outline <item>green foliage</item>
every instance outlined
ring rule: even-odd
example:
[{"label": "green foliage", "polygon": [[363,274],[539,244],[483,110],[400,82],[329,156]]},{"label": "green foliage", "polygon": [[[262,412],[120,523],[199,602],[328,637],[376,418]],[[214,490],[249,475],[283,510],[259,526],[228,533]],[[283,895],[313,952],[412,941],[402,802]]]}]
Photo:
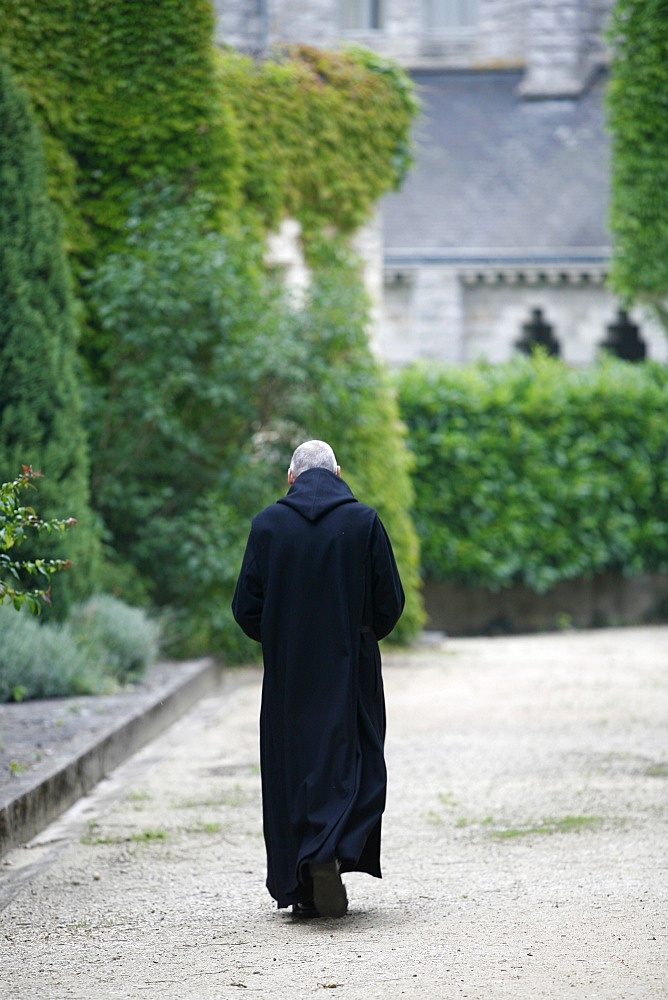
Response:
[{"label": "green foliage", "polygon": [[119,552],[155,584],[154,599],[161,604],[188,602],[189,583],[175,555],[184,521],[207,495],[228,480],[228,468],[247,447],[254,422],[266,420],[290,394],[290,360],[299,349],[286,335],[276,306],[277,298],[263,273],[259,243],[242,235],[226,237],[203,229],[206,206],[194,200],[187,206],[165,203],[151,216],[133,219],[126,251],[108,256],[91,285],[91,301],[104,329],[112,334],[104,360],[110,380],[91,397],[95,497]]},{"label": "green foliage", "polygon": [[202,188],[214,194],[213,213],[234,210],[238,204],[239,143],[234,126],[214,82],[213,9],[210,0],[154,0],[149,4],[99,0],[74,5],[66,0],[56,0],[38,8],[18,0],[5,0],[3,7],[3,42],[16,73],[33,99],[51,143],[53,175],[66,182],[70,234],[77,240],[77,249],[99,259],[124,223],[132,200],[145,184],[161,179],[187,194]]},{"label": "green foliage", "polygon": [[608,570],[628,573],[668,570],[668,437],[668,374],[665,368],[651,363],[634,366],[610,358],[585,370],[570,370],[558,361],[537,355],[534,359],[517,358],[509,365],[444,370],[414,366],[399,375],[400,409],[409,430],[409,444],[415,455],[416,522],[422,545],[423,575],[473,586],[496,587],[519,583],[542,593],[559,581]]},{"label": "green foliage", "polygon": [[[36,11],[19,0],[7,0],[3,42],[12,66],[33,98],[47,139],[52,177],[65,208],[85,321],[82,351],[88,380],[86,421],[93,445],[93,496],[120,564],[117,591],[126,596],[143,588],[158,605],[171,607],[175,648],[186,651],[218,649],[240,657],[249,653],[231,619],[229,604],[251,516],[282,488],[292,447],[321,428],[348,462],[361,498],[378,506],[395,545],[409,599],[400,634],[413,635],[422,619],[417,581],[417,542],[404,505],[411,500],[408,459],[392,391],[373,361],[365,338],[366,306],[356,269],[338,267],[339,251],[317,261],[320,232],[350,232],[368,218],[379,195],[399,184],[410,162],[408,135],[416,105],[410,80],[398,67],[369,52],[324,53],[308,48],[285,50],[262,64],[212,48],[212,10],[209,0],[161,0],[149,5],[96,0],[81,6],[58,0]],[[288,214],[300,219],[319,271],[318,284],[303,315],[293,308],[263,269],[263,235]],[[335,273],[348,283],[338,307]],[[139,572],[132,581],[123,564]]]},{"label": "green foliage", "polygon": [[613,12],[609,34],[613,55],[607,100],[608,122],[612,138],[612,176],[611,225],[615,247],[611,276],[613,287],[627,302],[642,301],[653,307],[668,328],[665,300],[668,295],[668,7],[665,0],[617,0]]},{"label": "green foliage", "polygon": [[41,624],[35,619],[23,613],[17,614],[8,607],[0,607],[0,702],[65,696],[107,693],[126,681],[139,679],[157,655],[158,627],[141,612],[105,595],[100,595],[74,610],[67,622]]},{"label": "green foliage", "polygon": [[142,610],[129,606],[113,596],[101,594],[74,608],[68,620],[69,626],[81,645],[90,651],[91,659],[102,654],[105,666],[105,674],[111,676],[121,683],[141,679],[150,665],[157,659],[160,630],[157,622],[148,618]]},{"label": "green foliage", "polygon": [[[63,615],[73,597],[89,594],[98,552],[97,532],[88,502],[88,459],[76,370],[76,327],[70,279],[55,211],[47,196],[41,143],[26,97],[18,90],[5,67],[0,66],[0,299],[0,471],[9,472],[30,465],[46,474],[36,490],[36,501],[46,522],[65,512],[76,518],[79,528],[68,542],[68,553],[74,564],[73,572],[54,582],[55,611]],[[43,543],[40,557],[61,559],[62,547],[55,541]],[[27,559],[33,558],[30,542],[26,541]]]},{"label": "green foliage", "polygon": [[102,658],[92,658],[90,653],[82,648],[65,624],[41,624],[35,619],[23,614],[17,614],[6,607],[0,607],[0,702],[99,693],[106,688]]},{"label": "green foliage", "polygon": [[240,123],[243,141],[246,200],[259,211],[268,226],[275,226],[286,213],[298,219],[308,232],[326,225],[350,233],[368,218],[377,199],[387,190],[398,187],[410,164],[409,131],[417,107],[410,79],[398,66],[360,48],[334,53],[300,45],[282,50],[262,64],[229,51],[220,55],[218,70],[222,93]]},{"label": "green foliage", "polygon": [[[17,611],[25,604],[35,613],[40,613],[43,601],[50,604],[51,600],[49,581],[54,573],[70,568],[71,562],[66,560],[38,558],[28,559],[17,558],[13,550],[29,539],[41,534],[61,533],[69,526],[75,523],[74,519],[45,521],[36,514],[33,507],[21,505],[20,493],[32,485],[32,480],[40,474],[33,471],[31,467],[24,467],[21,475],[11,482],[0,484],[0,605],[10,602]],[[34,577],[42,577],[42,586],[34,585],[28,589],[27,581]]]},{"label": "green foliage", "polygon": [[68,240],[86,261],[96,261],[116,244],[130,205],[145,185],[161,181],[188,197],[196,190],[210,192],[212,215],[228,227],[243,204],[253,207],[269,227],[274,227],[285,213],[295,216],[308,228],[329,225],[350,232],[368,217],[378,196],[401,182],[410,164],[409,132],[417,106],[410,78],[395,64],[359,47],[333,54],[305,46],[285,48],[263,63],[212,46],[213,12],[210,0],[194,0],[185,7],[179,0],[159,0],[150,4],[119,3],[114,0],[92,0],[83,6],[57,0],[37,10],[19,0],[5,0],[2,41],[15,72],[35,102],[47,142],[53,191],[66,211]]},{"label": "green foliage", "polygon": [[344,242],[331,239],[310,242],[313,277],[307,305],[300,316],[299,342],[306,350],[309,361],[307,387],[291,397],[291,419],[303,429],[302,439],[319,438],[331,442],[342,468],[342,474],[359,499],[377,508],[391,538],[406,595],[406,606],[401,620],[391,637],[396,642],[414,638],[423,622],[419,575],[419,544],[409,511],[413,508],[412,459],[405,440],[405,428],[401,422],[396,395],[387,375],[372,353],[368,342],[369,305],[360,275],[360,264],[351,256]]},{"label": "green foliage", "polygon": [[412,500],[408,461],[394,397],[370,351],[366,335],[367,305],[357,268],[333,241],[311,246],[316,276],[306,304],[297,310],[263,273],[255,241],[203,232],[205,210],[167,204],[149,220],[134,224],[126,253],[109,256],[91,287],[95,310],[115,334],[106,362],[110,375],[108,392],[97,394],[94,419],[95,493],[119,552],[143,573],[156,603],[173,607],[171,639],[181,653],[216,648],[232,659],[246,659],[252,649],[232,621],[229,606],[251,517],[281,492],[292,449],[307,437],[326,436],[346,457],[359,497],[378,507],[393,540],[409,599],[398,637],[413,636],[421,621],[416,537],[406,511]]}]

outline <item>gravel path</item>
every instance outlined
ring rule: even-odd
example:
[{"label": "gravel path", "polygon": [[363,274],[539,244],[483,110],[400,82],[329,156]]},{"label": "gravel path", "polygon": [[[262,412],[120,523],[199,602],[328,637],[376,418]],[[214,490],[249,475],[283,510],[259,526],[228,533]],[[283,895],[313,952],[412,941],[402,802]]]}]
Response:
[{"label": "gravel path", "polygon": [[247,996],[363,1000],[423,997],[435,1000],[518,998],[585,998],[654,1000],[668,995],[668,626],[507,638],[449,640],[441,646],[385,655],[390,785],[383,840],[384,880],[346,875],[351,911],[344,919],[299,923],[274,907],[264,888],[257,743],[260,673],[243,670],[219,695],[206,699],[25,848],[11,851],[0,870],[0,995],[5,1000],[135,1000],[219,1000]]}]

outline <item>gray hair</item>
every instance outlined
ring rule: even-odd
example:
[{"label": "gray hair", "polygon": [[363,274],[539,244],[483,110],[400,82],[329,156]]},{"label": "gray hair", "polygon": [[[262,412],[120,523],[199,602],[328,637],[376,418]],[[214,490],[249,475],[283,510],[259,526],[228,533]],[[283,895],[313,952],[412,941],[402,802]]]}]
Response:
[{"label": "gray hair", "polygon": [[324,468],[334,473],[337,471],[337,461],[331,446],[322,440],[310,440],[299,445],[293,454],[290,465],[290,470],[295,478],[308,469],[317,468]]}]

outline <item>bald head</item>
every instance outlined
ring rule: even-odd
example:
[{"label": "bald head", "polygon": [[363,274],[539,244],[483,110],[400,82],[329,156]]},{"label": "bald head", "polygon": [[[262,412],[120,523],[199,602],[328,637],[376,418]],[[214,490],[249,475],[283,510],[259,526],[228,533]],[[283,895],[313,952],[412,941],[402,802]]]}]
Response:
[{"label": "bald head", "polygon": [[329,444],[320,440],[310,440],[299,445],[293,454],[291,461],[288,475],[289,481],[293,482],[304,471],[314,468],[323,468],[339,476],[340,471],[333,450]]}]

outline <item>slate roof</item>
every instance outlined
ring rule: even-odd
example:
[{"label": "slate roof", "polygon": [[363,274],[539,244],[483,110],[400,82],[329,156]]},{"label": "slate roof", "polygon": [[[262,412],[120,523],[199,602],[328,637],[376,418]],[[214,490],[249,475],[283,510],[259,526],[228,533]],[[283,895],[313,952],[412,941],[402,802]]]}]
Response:
[{"label": "slate roof", "polygon": [[517,96],[520,72],[414,72],[413,76],[423,108],[415,128],[415,163],[400,192],[387,195],[382,201],[386,263],[423,259],[506,259],[605,260],[609,254],[610,237],[607,229],[609,140],[605,132],[603,100],[605,77],[601,75],[579,99],[526,100]]}]

